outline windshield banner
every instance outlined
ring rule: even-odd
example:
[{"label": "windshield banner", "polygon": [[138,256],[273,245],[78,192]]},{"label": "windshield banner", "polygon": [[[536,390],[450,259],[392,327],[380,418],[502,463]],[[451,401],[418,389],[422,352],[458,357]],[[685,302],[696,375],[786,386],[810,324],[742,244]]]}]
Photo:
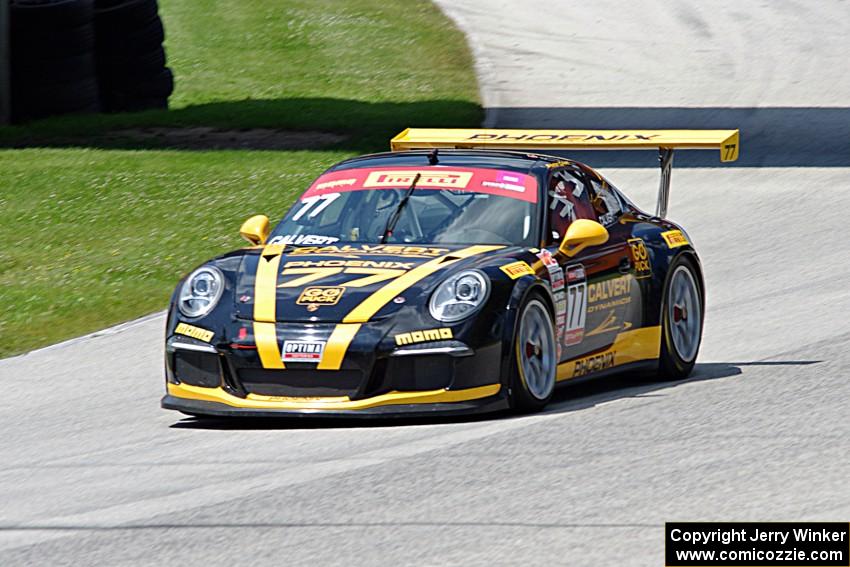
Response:
[{"label": "windshield banner", "polygon": [[537,202],[537,185],[534,176],[511,171],[479,168],[445,167],[398,167],[353,169],[327,173],[319,177],[301,197],[301,199],[335,193],[364,190],[383,189],[407,189],[413,182],[417,173],[422,174],[416,185],[416,189],[480,193],[506,197],[533,203]]}]

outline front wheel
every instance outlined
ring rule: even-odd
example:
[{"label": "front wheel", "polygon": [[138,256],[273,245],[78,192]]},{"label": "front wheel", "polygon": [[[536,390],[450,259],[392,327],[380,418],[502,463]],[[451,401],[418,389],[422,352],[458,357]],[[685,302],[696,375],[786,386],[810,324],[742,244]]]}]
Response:
[{"label": "front wheel", "polygon": [[658,379],[675,380],[686,378],[694,368],[702,337],[704,308],[704,294],[692,263],[687,258],[679,258],[673,264],[666,283],[662,305],[662,331],[661,348],[658,372]]},{"label": "front wheel", "polygon": [[520,311],[514,342],[511,369],[511,395],[513,407],[519,411],[529,412],[541,410],[549,401],[553,394],[556,380],[557,358],[552,317],[547,307],[539,298],[534,296],[523,305]]}]

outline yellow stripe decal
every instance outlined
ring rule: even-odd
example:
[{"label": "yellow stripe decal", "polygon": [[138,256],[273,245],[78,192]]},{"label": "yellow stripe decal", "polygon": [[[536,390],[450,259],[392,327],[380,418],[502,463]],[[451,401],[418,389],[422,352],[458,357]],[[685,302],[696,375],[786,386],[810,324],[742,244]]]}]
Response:
[{"label": "yellow stripe decal", "polygon": [[464,258],[504,248],[504,246],[476,245],[450,253],[419,265],[403,275],[393,280],[378,290],[354,309],[343,319],[343,323],[362,323],[366,322],[385,305],[395,297],[429,275]]},{"label": "yellow stripe decal", "polygon": [[276,286],[283,245],[267,245],[259,256],[255,282],[254,303],[254,333],[255,341],[263,368],[280,369],[285,368],[281,358],[280,348],[277,340],[275,324],[276,318]]},{"label": "yellow stripe decal", "polygon": [[326,369],[335,370],[339,369],[347,349],[361,325],[359,324],[338,324],[334,329],[326,344],[322,358],[316,368],[320,370]]},{"label": "yellow stripe decal", "polygon": [[658,358],[660,354],[661,326],[656,326],[621,332],[609,348],[564,362],[558,365],[557,372],[557,380],[561,381],[584,375],[594,371],[601,370],[633,362]]},{"label": "yellow stripe decal", "polygon": [[437,390],[413,392],[392,392],[361,400],[351,400],[346,397],[312,398],[298,398],[250,394],[244,399],[232,395],[220,388],[207,388],[188,385],[167,383],[167,389],[169,394],[177,398],[215,402],[238,408],[280,410],[355,410],[390,405],[428,403],[426,404],[458,402],[484,398],[498,394],[501,388],[500,383],[459,390]]},{"label": "yellow stripe decal", "polygon": [[504,246],[486,245],[476,245],[444,255],[424,263],[401,275],[379,289],[362,302],[344,317],[342,324],[337,325],[328,341],[322,360],[316,369],[339,370],[346,352],[361,324],[366,322],[385,305],[395,297],[424,278],[433,273],[464,258],[504,248]]}]

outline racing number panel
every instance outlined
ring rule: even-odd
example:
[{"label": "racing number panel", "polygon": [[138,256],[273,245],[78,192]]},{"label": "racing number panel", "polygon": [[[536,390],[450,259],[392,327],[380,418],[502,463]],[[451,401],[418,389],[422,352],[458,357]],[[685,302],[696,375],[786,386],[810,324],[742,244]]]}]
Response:
[{"label": "racing number panel", "polygon": [[[594,205],[597,201],[595,188],[581,170],[564,168],[552,170],[547,185],[548,228],[550,232],[547,249],[557,261],[564,280],[563,297],[558,288],[559,277],[550,275],[556,302],[556,323],[560,346],[559,362],[569,361],[594,352],[611,348],[619,334],[641,326],[641,285],[636,276],[632,238],[633,223],[617,223],[621,211],[609,211]],[[580,218],[603,222],[609,232],[609,239],[605,244],[587,248],[571,259],[557,253],[558,245],[569,223]]]}]

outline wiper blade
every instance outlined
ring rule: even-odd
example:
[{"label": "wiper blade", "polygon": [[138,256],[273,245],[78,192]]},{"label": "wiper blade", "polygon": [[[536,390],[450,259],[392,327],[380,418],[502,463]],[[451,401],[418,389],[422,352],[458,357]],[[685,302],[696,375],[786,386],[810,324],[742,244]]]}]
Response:
[{"label": "wiper blade", "polygon": [[394,212],[388,220],[387,224],[381,238],[380,243],[384,244],[389,236],[391,236],[396,225],[400,218],[402,212],[414,191],[417,183],[421,176],[421,173],[417,173],[414,178],[404,197],[399,202]]}]

